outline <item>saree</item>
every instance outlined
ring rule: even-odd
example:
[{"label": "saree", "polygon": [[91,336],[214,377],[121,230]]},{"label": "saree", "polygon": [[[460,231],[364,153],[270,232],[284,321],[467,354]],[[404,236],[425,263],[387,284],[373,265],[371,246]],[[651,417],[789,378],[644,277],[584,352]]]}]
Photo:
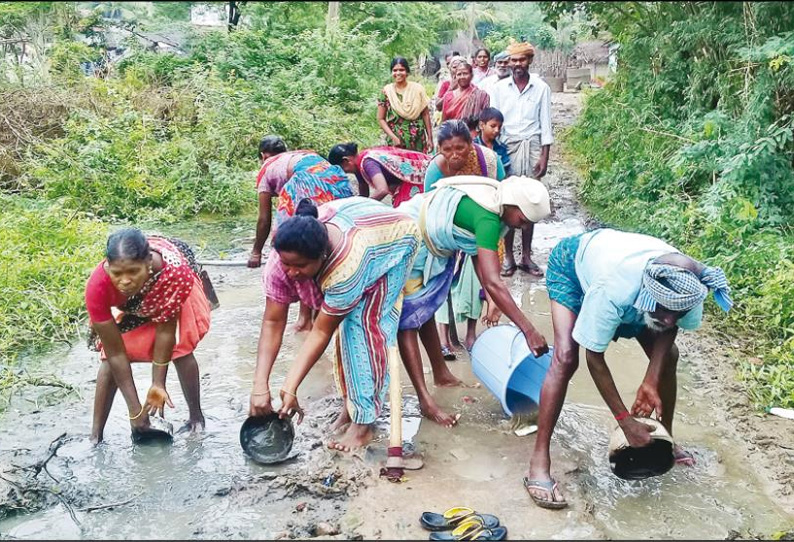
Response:
[{"label": "saree", "polygon": [[[161,254],[164,267],[146,282],[139,293],[126,299],[113,285],[104,268],[105,261],[101,262],[93,272],[86,286],[86,305],[91,322],[103,322],[113,318],[119,327],[129,361],[152,361],[157,324],[177,319],[177,342],[173,350],[172,359],[177,359],[193,352],[210,327],[210,305],[196,267],[173,241],[160,237],[148,237],[151,251]],[[107,356],[96,334],[92,329],[88,340],[89,348],[100,352],[101,359],[105,360]]]},{"label": "saree", "polygon": [[432,134],[428,134],[421,114],[427,107],[423,108],[417,118],[406,118],[399,113],[402,108],[402,102],[406,99],[394,90],[394,97],[389,97],[384,87],[377,102],[378,106],[383,106],[386,112],[385,119],[390,129],[400,140],[400,147],[424,153],[429,152],[432,142]]},{"label": "saree", "polygon": [[[503,167],[500,171],[500,164],[497,153],[481,145],[473,144],[471,151],[464,166],[456,176],[469,175],[479,176],[499,180],[503,177]],[[428,166],[424,181],[425,185],[425,191],[431,191],[437,182],[445,177],[440,168],[435,164],[431,162]]]},{"label": "saree", "polygon": [[459,119],[464,120],[474,117],[478,117],[482,110],[490,106],[490,96],[484,91],[472,84],[464,90],[459,89],[451,92],[447,92],[444,96],[442,106],[442,122],[453,119]]},{"label": "saree", "polygon": [[[327,202],[352,196],[353,194],[349,179],[341,167],[333,165],[314,152],[302,150],[282,153],[267,159],[261,167],[257,180],[258,192],[268,192],[279,197],[276,206],[276,227],[289,217],[293,216],[300,200],[308,197],[318,206]],[[300,157],[293,167],[291,176],[289,176],[289,164],[296,155]]]},{"label": "saree", "polygon": [[369,159],[374,160],[386,171],[398,179],[400,183],[392,193],[393,206],[396,207],[413,196],[424,191],[424,176],[431,157],[423,153],[395,147],[382,146],[371,148],[359,153],[356,166],[366,183],[373,187],[372,180],[362,166],[365,160]]},{"label": "saree", "polygon": [[[404,287],[420,242],[419,228],[410,218],[380,202],[367,198],[356,196],[328,203],[320,207],[318,221],[336,226],[342,233],[342,240],[312,282],[322,293],[321,310],[330,315],[345,316],[336,333],[334,372],[336,383],[354,423],[363,424],[373,423],[382,410],[389,381],[388,366],[388,348],[396,343]],[[273,277],[275,283],[292,280],[282,273],[280,277]],[[268,297],[275,294],[268,290]]]},{"label": "saree", "polygon": [[[452,312],[456,321],[460,322],[469,319],[477,320],[482,311],[481,285],[474,269],[474,265],[470,256],[463,255],[458,273],[451,287],[451,296]],[[458,175],[474,175],[497,179],[498,157],[494,151],[483,146],[474,144],[474,148],[465,166]],[[436,322],[443,324],[450,324],[449,312],[446,306],[442,305],[435,314]]]},{"label": "saree", "polygon": [[443,304],[449,293],[454,273],[456,250],[471,255],[476,255],[477,249],[474,234],[453,224],[453,218],[459,204],[465,193],[452,187],[436,189],[432,192],[418,195],[400,206],[399,210],[410,216],[418,223],[423,242],[413,263],[406,289],[406,294],[400,319],[400,329],[416,329],[431,319],[433,315]]}]

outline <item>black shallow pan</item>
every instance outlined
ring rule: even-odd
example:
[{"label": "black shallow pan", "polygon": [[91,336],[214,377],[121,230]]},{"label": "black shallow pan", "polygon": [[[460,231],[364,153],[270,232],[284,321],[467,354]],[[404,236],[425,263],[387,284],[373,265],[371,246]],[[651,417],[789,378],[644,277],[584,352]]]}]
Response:
[{"label": "black shallow pan", "polygon": [[294,439],[294,429],[290,418],[280,419],[277,413],[272,413],[266,416],[254,417],[248,417],[242,425],[240,431],[240,443],[244,451],[250,458],[259,463],[268,464],[278,463],[287,459],[291,450]]},{"label": "black shallow pan", "polygon": [[150,426],[148,430],[142,432],[136,431],[132,431],[132,439],[135,443],[142,444],[156,442],[172,442],[174,433],[172,424],[161,417],[150,417]]}]

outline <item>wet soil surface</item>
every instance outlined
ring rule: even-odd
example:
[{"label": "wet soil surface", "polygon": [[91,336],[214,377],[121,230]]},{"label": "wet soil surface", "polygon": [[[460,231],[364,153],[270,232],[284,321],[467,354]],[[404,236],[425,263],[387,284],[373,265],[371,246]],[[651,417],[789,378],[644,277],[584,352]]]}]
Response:
[{"label": "wet soil surface", "polygon": [[[213,314],[212,330],[197,350],[207,428],[199,435],[177,434],[172,443],[133,444],[123,401],[118,395],[108,423],[105,442],[95,448],[89,443],[94,383],[98,360],[80,341],[28,363],[55,374],[77,390],[66,394],[62,388],[34,387],[17,396],[0,419],[0,539],[80,538],[201,539],[329,538],[420,539],[428,537],[419,524],[420,513],[464,505],[498,516],[512,539],[630,538],[743,539],[793,529],[794,422],[765,416],[752,409],[734,375],[736,345],[724,342],[712,328],[682,335],[676,440],[694,453],[698,464],[643,481],[625,481],[610,473],[606,446],[615,424],[584,367],[574,378],[552,442],[552,470],[571,506],[563,511],[548,511],[535,507],[522,485],[535,436],[517,437],[497,398],[483,386],[433,390],[442,408],[461,414],[459,426],[448,430],[420,418],[414,392],[403,373],[403,437],[408,447],[424,455],[425,468],[407,472],[402,483],[391,483],[378,476],[388,446],[388,410],[378,422],[378,438],[366,449],[350,454],[329,451],[323,443],[342,403],[335,395],[330,359],[322,358],[299,391],[307,416],[297,433],[290,459],[278,465],[259,465],[246,457],[239,446],[239,429],[246,417],[263,305],[259,271],[240,267],[208,267],[222,304]],[[535,261],[545,269],[549,251],[562,237],[595,227],[575,200],[579,177],[554,146],[547,178],[554,202],[554,215],[535,229]],[[206,257],[245,260],[253,225],[239,221],[220,224],[228,248],[220,254],[207,239],[215,235],[201,226],[169,231],[199,245]],[[638,344],[623,340],[611,346],[606,355],[625,402],[631,401],[648,364]],[[508,281],[512,294],[550,341],[553,335],[544,280],[519,272]],[[581,94],[553,94],[554,119],[558,129],[573,123],[579,110]],[[305,334],[287,333],[270,388],[277,390]],[[176,406],[165,415],[178,428],[188,412],[173,370],[167,385]],[[451,370],[468,384],[478,385],[467,352],[460,350]],[[147,365],[133,367],[139,394],[144,395],[150,380]]]}]

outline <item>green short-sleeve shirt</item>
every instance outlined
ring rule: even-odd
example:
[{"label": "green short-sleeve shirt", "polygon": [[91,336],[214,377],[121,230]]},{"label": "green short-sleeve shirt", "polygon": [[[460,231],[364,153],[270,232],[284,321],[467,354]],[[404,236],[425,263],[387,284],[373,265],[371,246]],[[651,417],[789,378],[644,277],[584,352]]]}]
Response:
[{"label": "green short-sleeve shirt", "polygon": [[453,224],[470,232],[475,235],[477,247],[490,250],[497,251],[502,227],[499,215],[485,209],[468,196],[464,196],[460,201],[453,219]]}]

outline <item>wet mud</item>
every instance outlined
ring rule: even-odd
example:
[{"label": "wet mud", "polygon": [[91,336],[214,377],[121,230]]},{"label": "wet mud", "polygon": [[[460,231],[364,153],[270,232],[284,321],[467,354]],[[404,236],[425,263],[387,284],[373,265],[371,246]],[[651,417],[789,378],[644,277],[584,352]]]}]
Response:
[{"label": "wet mud", "polygon": [[[334,389],[331,361],[326,355],[315,367],[298,392],[307,417],[298,427],[289,459],[277,465],[258,465],[244,454],[239,443],[239,429],[246,417],[263,305],[259,271],[240,267],[209,267],[222,306],[214,312],[211,331],[195,353],[201,370],[202,404],[208,424],[203,434],[176,434],[172,443],[133,443],[122,398],[117,396],[102,444],[94,448],[89,441],[97,358],[78,341],[31,362],[53,371],[76,391],[54,396],[45,388],[31,388],[16,396],[0,420],[0,539],[100,539],[104,538],[215,539],[426,539],[419,522],[420,513],[464,505],[499,517],[512,539],[633,538],[752,538],[790,529],[794,524],[792,490],[794,439],[791,421],[769,419],[752,411],[732,371],[731,348],[708,329],[680,335],[679,399],[674,428],[675,440],[694,453],[698,463],[692,468],[675,467],[665,475],[641,481],[622,480],[610,472],[607,440],[616,426],[584,366],[575,374],[552,443],[552,472],[571,506],[562,512],[536,508],[522,485],[535,436],[517,436],[514,429],[532,422],[531,415],[518,424],[504,416],[498,399],[482,386],[431,390],[443,409],[462,415],[458,426],[448,430],[421,418],[414,391],[403,373],[403,435],[407,448],[424,456],[424,469],[406,472],[402,483],[391,483],[378,476],[388,447],[388,409],[379,421],[376,439],[368,448],[347,454],[326,449],[329,428],[343,406]],[[544,270],[549,251],[563,237],[594,227],[575,199],[579,177],[553,146],[547,181],[555,203],[553,217],[536,227],[533,258]],[[224,232],[214,237],[195,225],[166,232],[193,242],[211,238],[199,251],[208,258],[245,259],[253,224],[241,220],[212,225]],[[611,346],[606,356],[624,401],[631,401],[648,363],[636,342],[622,341]],[[551,320],[544,280],[519,272],[507,281],[516,300],[551,342]],[[559,128],[571,124],[579,111],[581,94],[553,94],[554,120]],[[277,391],[305,334],[287,333],[270,388]],[[178,428],[188,413],[174,370],[167,383],[176,408],[166,410],[166,418]],[[466,384],[478,384],[464,349],[450,367]],[[147,365],[132,367],[141,396],[151,380]],[[289,320],[298,319],[295,306]]]}]

